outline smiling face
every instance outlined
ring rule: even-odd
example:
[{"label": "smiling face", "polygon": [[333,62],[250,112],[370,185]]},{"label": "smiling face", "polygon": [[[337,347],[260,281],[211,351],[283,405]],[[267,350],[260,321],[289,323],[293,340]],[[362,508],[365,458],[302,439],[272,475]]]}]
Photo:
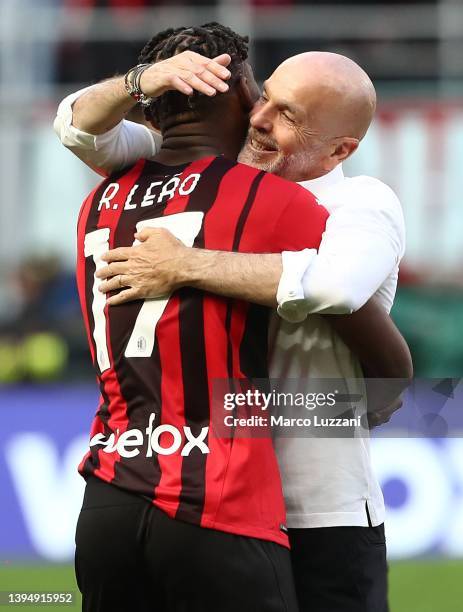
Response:
[{"label": "smiling face", "polygon": [[334,54],[307,53],[291,58],[280,65],[265,83],[262,95],[251,112],[250,127],[245,145],[240,154],[239,161],[294,181],[300,181],[316,178],[329,172],[357,148],[362,130],[353,125],[363,110],[358,108],[357,100],[352,97],[352,74],[348,73],[352,63],[358,71],[362,70],[348,59]]},{"label": "smiling face", "polygon": [[248,136],[244,147],[239,156],[239,161],[294,181],[306,179],[308,172],[318,166],[320,158],[325,154],[326,143],[317,138],[317,134],[314,129],[310,129],[305,110],[298,102],[297,88],[291,88],[285,87],[287,78],[281,78],[277,71],[265,82],[262,95],[251,112]]}]

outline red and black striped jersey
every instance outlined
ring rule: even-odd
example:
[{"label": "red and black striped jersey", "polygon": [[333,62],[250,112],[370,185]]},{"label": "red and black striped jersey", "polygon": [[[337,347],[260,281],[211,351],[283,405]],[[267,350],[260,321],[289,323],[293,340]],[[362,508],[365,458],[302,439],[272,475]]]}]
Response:
[{"label": "red and black striped jersey", "polygon": [[145,227],[165,227],[187,244],[210,249],[257,253],[318,248],[328,214],[309,192],[278,177],[220,157],[207,157],[176,168],[141,159],[135,166],[105,180],[84,201],[78,223],[78,287],[91,353],[101,391],[101,399],[92,425],[90,449],[78,467],[84,477],[91,475],[146,497],[173,518],[232,533],[265,539],[288,545],[284,527],[285,511],[279,472],[271,438],[228,437],[224,439],[210,435],[212,380],[267,378],[267,340],[269,309],[241,301],[224,298],[186,287],[162,299],[140,300],[110,308],[99,291],[95,271],[104,264],[100,256],[110,248],[133,245],[135,232]]}]

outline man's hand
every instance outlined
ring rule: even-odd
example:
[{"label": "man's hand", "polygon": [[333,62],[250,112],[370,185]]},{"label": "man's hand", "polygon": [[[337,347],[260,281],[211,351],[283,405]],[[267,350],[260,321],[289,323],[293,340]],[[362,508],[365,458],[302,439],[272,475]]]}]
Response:
[{"label": "man's hand", "polygon": [[108,299],[109,305],[116,305],[138,299],[163,297],[181,287],[187,286],[234,299],[239,299],[276,308],[276,293],[282,270],[281,254],[256,254],[214,251],[186,246],[165,229],[145,228],[134,236],[142,243],[132,247],[114,249],[104,254],[102,258],[109,265],[97,271],[96,276],[104,281],[99,288],[102,293],[123,290]]},{"label": "man's hand", "polygon": [[145,228],[134,236],[141,244],[131,247],[122,247],[111,250],[104,254],[101,258],[109,264],[98,271],[95,275],[104,281],[99,288],[100,292],[107,293],[124,289],[108,299],[108,304],[115,305],[138,299],[161,297],[171,293],[183,285],[184,278],[182,272],[187,262],[191,260],[193,250],[186,246],[166,229],[161,228],[157,229]]},{"label": "man's hand", "polygon": [[368,420],[369,428],[372,429],[379,426],[389,422],[393,414],[402,407],[403,403],[402,399],[399,397],[390,404],[390,405],[383,409],[374,411],[369,411],[367,417],[368,415]]},{"label": "man's hand", "polygon": [[[226,82],[230,78],[231,74],[227,67],[231,61],[230,55],[223,54],[211,59],[190,51],[185,51],[168,59],[155,63],[144,71],[140,80],[140,86],[145,95],[155,98],[170,90],[177,90],[187,95],[191,95],[195,90],[212,97],[218,92],[225,92],[230,88]],[[117,77],[92,86],[73,103],[72,118],[72,125],[78,129],[87,133],[95,135],[104,134],[118,124],[126,115],[129,110],[135,106],[136,102],[126,91],[124,77]]]},{"label": "man's hand", "polygon": [[231,74],[227,67],[231,61],[230,55],[223,54],[211,59],[191,51],[185,51],[172,57],[154,64],[143,72],[140,81],[140,88],[147,97],[157,97],[169,90],[176,90],[189,96],[195,90],[209,96],[213,96],[218,92],[226,92],[230,88],[225,81],[230,78]]}]

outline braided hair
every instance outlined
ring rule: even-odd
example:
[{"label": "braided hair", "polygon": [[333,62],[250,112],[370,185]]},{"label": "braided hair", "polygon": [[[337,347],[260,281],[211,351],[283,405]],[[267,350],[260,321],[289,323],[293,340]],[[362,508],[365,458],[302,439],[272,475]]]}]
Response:
[{"label": "braided hair", "polygon": [[[226,53],[231,56],[231,62],[228,67],[232,75],[229,81],[230,85],[237,81],[241,73],[240,69],[241,65],[248,57],[248,37],[241,36],[229,28],[216,22],[211,22],[198,27],[188,27],[170,28],[161,32],[153,37],[143,48],[138,59],[139,63],[154,63],[167,59],[187,50],[193,51],[210,58]],[[168,116],[188,111],[194,111],[207,96],[196,91],[189,97],[176,91],[168,91],[154,100],[151,105],[145,108],[145,116],[148,121],[155,120],[158,124]]]}]

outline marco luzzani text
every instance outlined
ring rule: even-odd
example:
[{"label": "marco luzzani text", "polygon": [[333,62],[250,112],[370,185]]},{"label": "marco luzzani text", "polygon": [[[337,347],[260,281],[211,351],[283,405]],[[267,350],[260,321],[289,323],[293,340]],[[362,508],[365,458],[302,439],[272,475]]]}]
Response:
[{"label": "marco luzzani text", "polygon": [[[318,414],[296,417],[292,417],[282,414],[272,414],[272,411],[288,408],[300,408],[312,411],[321,408],[333,408],[336,404],[337,391],[326,393],[284,393],[273,390],[266,393],[256,389],[250,389],[240,393],[225,393],[223,405],[228,414],[224,415],[224,425],[231,428],[242,427],[255,427],[259,428],[278,427],[361,427],[361,415],[350,418],[331,416],[322,416]],[[243,408],[252,410],[254,414],[247,416],[235,416]],[[236,414],[229,414],[232,410]]]}]

